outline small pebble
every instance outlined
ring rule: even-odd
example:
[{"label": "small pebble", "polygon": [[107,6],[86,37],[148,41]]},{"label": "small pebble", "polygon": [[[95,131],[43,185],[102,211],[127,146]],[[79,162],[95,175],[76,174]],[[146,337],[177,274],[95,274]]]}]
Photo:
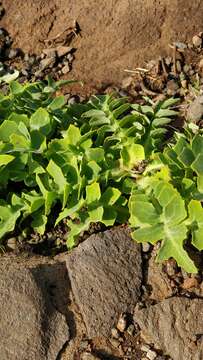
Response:
[{"label": "small pebble", "polygon": [[177,265],[175,261],[176,260],[170,259],[172,260],[168,260],[166,263],[166,270],[168,275],[170,276],[174,276],[176,274],[177,270]]},{"label": "small pebble", "polygon": [[181,83],[182,88],[186,89],[187,87],[187,80],[182,80]]},{"label": "small pebble", "polygon": [[52,68],[54,66],[55,62],[55,57],[48,57],[46,58],[41,60],[40,65],[41,70],[43,70],[47,68]]},{"label": "small pebble", "polygon": [[69,65],[65,65],[62,69],[63,70],[61,70],[63,74],[66,74],[70,72],[70,66]]},{"label": "small pebble", "polygon": [[112,337],[116,339],[118,339],[120,335],[118,330],[116,328],[112,328],[111,333]]},{"label": "small pebble", "polygon": [[18,54],[18,49],[10,49],[9,52],[8,56],[10,60],[11,59],[15,58]]},{"label": "small pebble", "polygon": [[195,47],[201,47],[202,43],[202,38],[197,35],[196,35],[192,38],[192,42]]},{"label": "small pebble", "polygon": [[149,360],[155,360],[157,356],[156,352],[155,352],[151,350],[149,350],[146,355]]},{"label": "small pebble", "polygon": [[127,329],[127,333],[131,336],[133,336],[135,332],[135,327],[132,323],[131,325],[129,325]]},{"label": "small pebble", "polygon": [[174,44],[177,48],[181,50],[185,50],[187,47],[188,46],[184,43],[180,42],[175,42]]},{"label": "small pebble", "polygon": [[22,75],[27,76],[28,76],[28,73],[26,69],[22,69],[21,71]]},{"label": "small pebble", "polygon": [[133,78],[129,76],[129,77],[124,78],[122,82],[122,88],[126,89],[127,88],[132,84]]},{"label": "small pebble", "polygon": [[178,83],[174,80],[169,80],[167,83],[167,93],[170,97],[171,96],[175,95],[177,91],[179,88],[179,87]]},{"label": "small pebble", "polygon": [[81,341],[79,346],[80,350],[83,350],[87,348],[89,344],[88,340],[83,340]]},{"label": "small pebble", "polygon": [[70,64],[71,63],[72,63],[74,59],[74,55],[72,53],[68,53],[70,54],[67,54],[66,58]]},{"label": "small pebble", "polygon": [[145,344],[141,346],[141,351],[146,352],[148,352],[150,350],[150,346],[149,346]]},{"label": "small pebble", "polygon": [[198,287],[198,282],[196,278],[192,278],[188,277],[189,278],[185,279],[182,285],[182,288],[187,290],[188,289],[195,287],[195,288]]},{"label": "small pebble", "polygon": [[184,74],[185,72],[187,74],[191,68],[191,66],[187,64],[186,63],[183,67]]},{"label": "small pebble", "polygon": [[127,322],[125,314],[124,314],[122,315],[121,315],[119,319],[117,324],[117,328],[120,332],[124,332],[126,328],[127,324]]},{"label": "small pebble", "polygon": [[203,68],[203,60],[202,58],[199,62],[199,67],[200,69]]},{"label": "small pebble", "polygon": [[7,245],[11,250],[15,250],[17,247],[17,239],[14,237],[10,238],[7,240]]},{"label": "small pebble", "polygon": [[99,360],[99,358],[92,354],[87,352],[83,353],[81,356],[81,360]]},{"label": "small pebble", "polygon": [[150,244],[148,243],[144,243],[143,242],[142,247],[143,252],[146,252],[144,253],[149,252],[150,248]]},{"label": "small pebble", "polygon": [[120,346],[120,342],[116,339],[109,339],[109,340],[111,344],[114,348],[118,348]]},{"label": "small pebble", "polygon": [[181,61],[180,63],[179,59],[176,63],[176,68],[179,73],[182,71]]},{"label": "small pebble", "polygon": [[58,57],[62,57],[66,55],[72,50],[73,50],[73,48],[69,46],[58,46],[56,49],[56,50]]},{"label": "small pebble", "polygon": [[43,54],[44,54],[49,58],[55,58],[56,56],[56,50],[53,48],[48,48],[43,50]]}]

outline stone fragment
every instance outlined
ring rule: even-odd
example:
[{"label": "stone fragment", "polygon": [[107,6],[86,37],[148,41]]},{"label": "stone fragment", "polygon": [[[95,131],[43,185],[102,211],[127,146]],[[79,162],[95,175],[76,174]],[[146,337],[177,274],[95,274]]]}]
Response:
[{"label": "stone fragment", "polygon": [[56,50],[58,57],[62,57],[66,55],[71,51],[73,50],[73,48],[69,46],[58,46],[56,49]]},{"label": "stone fragment", "polygon": [[116,328],[112,328],[111,332],[111,336],[116,339],[118,339],[120,336],[119,332]]},{"label": "stone fragment", "polygon": [[121,332],[124,332],[126,328],[127,324],[127,322],[125,314],[122,314],[119,318],[117,325],[117,329]]},{"label": "stone fragment", "polygon": [[192,287],[197,288],[199,285],[198,280],[194,277],[189,277],[185,279],[184,280],[184,281],[182,285],[182,288],[186,290],[189,289],[194,288]]},{"label": "stone fragment", "polygon": [[88,335],[90,338],[98,336],[109,336],[119,314],[132,311],[132,310],[139,299],[140,293],[142,275],[140,246],[132,241],[129,229],[122,227],[117,227],[99,234],[90,236],[86,241],[81,244],[67,256],[67,266],[71,282],[72,290],[82,316],[86,325]]},{"label": "stone fragment", "polygon": [[46,58],[41,60],[40,65],[40,69],[43,70],[47,69],[48,68],[52,68],[54,66],[56,59],[55,61],[55,57],[46,57]]},{"label": "stone fragment", "polygon": [[157,356],[156,352],[151,350],[149,350],[146,355],[149,360],[155,360]]},{"label": "stone fragment", "polygon": [[201,120],[203,115],[203,95],[200,95],[190,104],[187,110],[187,112],[186,117],[188,121],[197,122]]},{"label": "stone fragment", "polygon": [[48,48],[43,50],[43,54],[44,54],[49,58],[55,58],[56,56],[56,49],[54,48]]},{"label": "stone fragment", "polygon": [[[25,259],[13,256],[2,256],[0,263],[0,344],[0,360],[55,360],[58,354],[69,339],[69,328],[66,321],[65,313],[63,314],[62,305],[58,303],[66,296],[65,300],[67,303],[67,295],[66,291],[68,284],[66,277],[66,270],[64,264],[57,263],[53,261],[49,263],[40,257],[36,259],[35,258]],[[54,297],[58,293],[58,298]],[[63,285],[59,284],[62,280]]]},{"label": "stone fragment", "polygon": [[169,80],[167,83],[167,94],[170,96],[174,96],[177,92],[179,88],[179,87],[178,83],[175,80],[171,79],[173,80]]},{"label": "stone fragment", "polygon": [[202,43],[202,38],[200,36],[196,35],[194,37],[193,35],[192,42],[195,47],[201,47]]},{"label": "stone fragment", "polygon": [[149,342],[154,344],[155,348],[163,350],[165,354],[170,356],[174,360],[198,360],[203,359],[203,340],[201,334],[203,334],[203,299],[191,299],[174,297],[163,301],[160,303],[141,310],[135,310],[134,317],[134,321],[141,327],[141,336]]},{"label": "stone fragment", "polygon": [[171,296],[173,292],[173,290],[171,286],[170,281],[167,275],[162,269],[163,264],[157,263],[155,261],[155,253],[153,253],[153,254],[149,261],[149,265],[147,279],[147,283],[151,288],[151,296],[150,294],[151,299],[158,301],[162,300]]},{"label": "stone fragment", "polygon": [[99,360],[99,358],[92,354],[88,352],[86,352],[82,354],[81,359],[82,360]]},{"label": "stone fragment", "polygon": [[63,66],[61,71],[62,71],[63,74],[66,74],[70,72],[70,67],[68,63],[67,65]]}]

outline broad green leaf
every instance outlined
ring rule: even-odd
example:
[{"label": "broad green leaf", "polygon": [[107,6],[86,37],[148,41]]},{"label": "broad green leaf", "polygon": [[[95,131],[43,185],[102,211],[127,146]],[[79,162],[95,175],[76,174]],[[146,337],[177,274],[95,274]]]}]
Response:
[{"label": "broad green leaf", "polygon": [[203,152],[202,154],[200,153],[192,164],[191,166],[194,171],[199,175],[203,175]]},{"label": "broad green leaf", "polygon": [[193,153],[189,148],[185,147],[182,151],[178,157],[178,158],[184,165],[188,167],[192,164],[195,159],[195,157]]},{"label": "broad green leaf", "polygon": [[30,149],[30,145],[31,145],[30,141],[26,139],[26,137],[22,135],[20,135],[13,133],[14,134],[10,135],[10,142],[13,146],[14,151],[25,151]]},{"label": "broad green leaf", "polygon": [[103,217],[101,221],[102,221],[102,223],[106,226],[113,226],[116,220],[117,216],[117,211],[111,206],[106,206],[108,207],[104,207]]},{"label": "broad green leaf", "polygon": [[73,248],[76,244],[77,239],[79,235],[82,231],[88,230],[90,224],[90,220],[88,217],[87,219],[78,223],[73,223],[72,221],[68,222],[68,226],[70,227],[70,232],[68,233],[67,240],[67,245],[69,249]]},{"label": "broad green leaf", "polygon": [[145,159],[145,154],[143,146],[138,144],[134,144],[126,146],[122,149],[121,153],[123,165],[131,169],[132,168],[138,164],[141,161]]},{"label": "broad green leaf", "polygon": [[156,112],[156,117],[161,118],[165,117],[169,117],[174,116],[178,114],[177,111],[172,110],[168,109],[161,109]]},{"label": "broad green leaf", "polygon": [[22,93],[24,89],[23,87],[19,82],[15,81],[11,81],[10,83],[10,87],[11,93],[15,95],[18,94]]},{"label": "broad green leaf", "polygon": [[88,211],[89,218],[91,222],[101,222],[102,220],[103,215],[104,211],[103,206],[98,206]]},{"label": "broad green leaf", "polygon": [[87,204],[90,204],[94,202],[99,200],[101,196],[101,192],[99,183],[93,182],[95,183],[91,183],[93,184],[87,186],[86,189],[86,198]]},{"label": "broad green leaf", "polygon": [[191,200],[188,206],[189,214],[189,226],[191,223],[192,239],[192,243],[199,251],[203,250],[203,210],[202,206],[200,202],[196,200]]},{"label": "broad green leaf", "polygon": [[46,169],[52,178],[53,178],[55,183],[58,187],[60,193],[63,193],[66,185],[66,180],[62,172],[61,168],[57,165],[55,164],[53,160],[50,160],[48,165]]},{"label": "broad green leaf", "polygon": [[194,138],[192,142],[192,150],[195,156],[197,156],[201,153],[203,153],[203,136],[199,134],[197,134]]},{"label": "broad green leaf", "polygon": [[164,228],[162,224],[157,224],[150,226],[146,226],[134,231],[133,231],[132,235],[133,239],[137,241],[138,242],[148,242],[152,244],[154,244],[158,241],[163,239],[164,237]]},{"label": "broad green leaf", "polygon": [[30,129],[39,131],[44,135],[48,135],[51,129],[50,118],[48,113],[45,109],[41,108],[40,108],[31,116],[30,121]]},{"label": "broad green leaf", "polygon": [[89,161],[93,160],[97,162],[99,162],[104,161],[105,157],[104,159],[104,149],[100,148],[91,148],[87,150],[86,154]]},{"label": "broad green leaf", "polygon": [[183,224],[179,224],[177,225],[169,226],[165,226],[164,229],[164,236],[161,248],[158,253],[157,260],[160,261],[166,260],[172,257],[176,260],[177,264],[190,273],[197,273],[197,269],[195,265],[186,252],[183,247],[184,242],[187,237],[187,227]]},{"label": "broad green leaf", "polygon": [[184,249],[184,243],[187,238],[188,229],[187,226],[187,214],[184,201],[181,196],[171,184],[163,181],[157,181],[155,188],[152,182],[152,189],[148,196],[143,193],[133,193],[130,199],[129,204],[130,213],[131,215],[129,220],[131,225],[135,229],[133,232],[133,238],[140,242],[150,242],[154,243],[160,240],[162,241],[161,249],[159,251],[157,259],[160,260],[166,260],[172,257],[177,261],[178,265],[182,267],[189,272],[196,272],[197,270],[194,264]]},{"label": "broad green leaf", "polygon": [[159,117],[161,118],[155,118],[153,121],[153,126],[155,127],[164,126],[168,124],[172,121],[171,118],[163,117]]},{"label": "broad green leaf", "polygon": [[111,206],[115,204],[115,203],[119,198],[121,194],[121,192],[116,188],[110,187],[109,186],[103,194],[102,194],[101,198],[101,202],[103,205],[104,206],[110,205]]},{"label": "broad green leaf", "polygon": [[6,165],[10,163],[15,157],[11,155],[1,154],[0,155],[0,166]]},{"label": "broad green leaf", "polygon": [[72,217],[74,214],[74,218],[78,212],[85,204],[85,201],[82,197],[73,207],[69,208],[65,208],[59,215],[55,223],[55,226],[61,221],[65,218]]},{"label": "broad green leaf", "polygon": [[9,139],[12,134],[16,134],[18,131],[18,126],[14,121],[6,120],[1,124],[0,129],[0,140],[5,142],[9,142]]},{"label": "broad green leaf", "polygon": [[57,197],[57,196],[56,192],[50,190],[50,188],[48,180],[46,176],[48,174],[41,174],[37,173],[36,176],[36,181],[43,195],[45,208],[45,215],[48,215],[50,212],[54,202],[56,201]]},{"label": "broad green leaf", "polygon": [[79,128],[74,125],[71,124],[66,132],[63,132],[63,137],[66,139],[67,143],[68,144],[75,145],[80,141],[81,137],[80,131]]},{"label": "broad green leaf", "polygon": [[47,217],[42,213],[44,212],[38,212],[33,215],[34,217],[34,219],[31,224],[32,226],[35,230],[36,231],[41,235],[43,235],[45,231],[47,222]]},{"label": "broad green leaf", "polygon": [[15,227],[17,219],[18,219],[21,213],[21,208],[20,210],[18,206],[11,206],[7,204],[3,205],[4,204],[0,205],[0,239],[7,233],[13,231]]},{"label": "broad green leaf", "polygon": [[197,177],[197,187],[199,192],[202,193],[203,193],[203,174],[202,174],[198,176]]},{"label": "broad green leaf", "polygon": [[65,105],[65,100],[64,96],[59,96],[55,98],[54,98],[50,104],[49,103],[48,109],[53,111],[61,108]]}]

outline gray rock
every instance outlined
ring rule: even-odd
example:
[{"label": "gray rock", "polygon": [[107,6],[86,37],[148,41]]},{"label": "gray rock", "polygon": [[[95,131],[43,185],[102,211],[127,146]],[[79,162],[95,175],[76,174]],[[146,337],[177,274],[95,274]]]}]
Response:
[{"label": "gray rock", "polygon": [[47,69],[48,68],[52,68],[54,65],[56,60],[55,57],[46,57],[46,58],[41,60],[40,65],[40,69],[43,70]]},{"label": "gray rock", "polygon": [[140,310],[136,310],[134,314],[134,321],[140,325],[142,337],[149,343],[153,343],[155,347],[161,349],[174,360],[199,360],[203,359],[203,340],[201,335],[203,334],[203,299],[191,299],[174,297],[163,301],[156,305]]},{"label": "gray rock", "polygon": [[[61,296],[63,299],[67,291],[66,270],[64,264],[53,262],[48,263],[40,258],[34,259],[24,259],[13,256],[2,256],[0,263],[0,343],[0,360],[55,360],[62,347],[69,339],[69,330],[66,319],[66,314],[60,313],[65,308],[61,301]],[[58,292],[59,300],[54,296]],[[62,280],[64,281],[63,286],[59,285]]]},{"label": "gray rock", "polygon": [[140,295],[140,291],[142,275],[140,246],[132,241],[129,230],[123,227],[118,227],[99,234],[91,236],[76,249],[67,257],[67,266],[75,299],[78,305],[86,326],[89,337],[103,336],[109,336],[119,314],[124,312],[131,311],[138,300]]},{"label": "gray rock", "polygon": [[199,95],[189,106],[187,112],[186,117],[188,121],[197,122],[201,120],[203,115],[203,95]]}]

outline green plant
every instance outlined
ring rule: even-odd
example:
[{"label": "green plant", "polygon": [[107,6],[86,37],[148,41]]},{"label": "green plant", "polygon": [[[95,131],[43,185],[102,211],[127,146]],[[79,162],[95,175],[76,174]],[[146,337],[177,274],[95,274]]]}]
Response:
[{"label": "green plant", "polygon": [[91,223],[100,222],[107,226],[128,221],[133,230],[132,236],[137,242],[161,242],[158,259],[163,260],[173,256],[179,265],[189,272],[195,272],[196,268],[184,247],[185,242],[189,239],[198,250],[203,250],[203,216],[201,204],[203,189],[203,141],[199,128],[187,128],[184,133],[176,133],[170,141],[166,137],[172,118],[178,113],[170,108],[176,104],[177,99],[169,99],[155,104],[148,99],[149,105],[129,104],[126,99],[113,96],[95,96],[87,102],[68,106],[63,96],[54,96],[62,82],[54,82],[49,78],[47,83],[43,82],[21,85],[13,80],[10,84],[10,91],[8,95],[0,95],[0,238],[2,239],[11,231],[23,231],[28,225],[42,235],[50,224],[58,224],[65,218],[69,230],[67,244],[69,248],[74,247],[81,232],[88,229]]},{"label": "green plant", "polygon": [[158,260],[165,260],[171,257],[175,258],[179,265],[189,272],[197,272],[196,267],[184,248],[185,242],[190,239],[193,246],[199,250],[203,250],[203,210],[201,204],[203,197],[203,189],[202,185],[203,171],[203,136],[199,133],[193,134],[187,130],[186,133],[175,133],[174,138],[174,143],[166,146],[163,153],[156,154],[156,158],[148,166],[142,176],[137,182],[129,201],[129,205],[131,217],[129,221],[131,225],[135,230],[132,234],[133,238],[140,242],[150,242],[154,244],[158,241],[163,241],[158,254]]}]

